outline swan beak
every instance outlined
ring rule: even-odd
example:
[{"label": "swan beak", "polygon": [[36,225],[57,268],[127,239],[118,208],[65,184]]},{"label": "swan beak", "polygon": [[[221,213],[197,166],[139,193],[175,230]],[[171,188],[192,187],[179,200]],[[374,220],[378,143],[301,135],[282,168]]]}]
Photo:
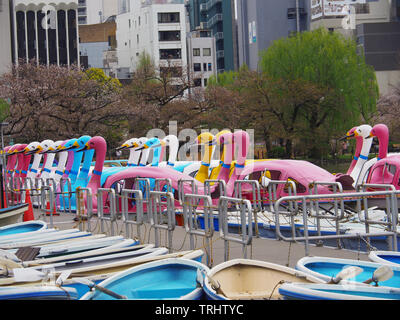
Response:
[{"label": "swan beak", "polygon": [[128,144],[125,144],[121,145],[122,146],[116,148],[116,152],[117,151],[123,150],[129,148],[129,145]]}]

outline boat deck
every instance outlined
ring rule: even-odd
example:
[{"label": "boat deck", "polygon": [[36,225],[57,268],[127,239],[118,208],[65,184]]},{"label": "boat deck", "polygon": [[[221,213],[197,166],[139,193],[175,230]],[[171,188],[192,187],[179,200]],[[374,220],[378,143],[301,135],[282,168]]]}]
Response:
[{"label": "boat deck", "polygon": [[[305,248],[303,243],[293,243],[271,239],[263,238],[257,238],[253,236],[252,243],[247,249],[247,258],[275,263],[291,267],[294,267],[299,259],[305,256]],[[339,249],[328,247],[320,247],[310,244],[309,251],[309,256],[321,256],[364,260],[369,261],[367,253],[355,250]],[[219,232],[215,232],[211,244],[211,266],[214,266],[224,261],[225,249],[224,241],[220,236]],[[186,250],[190,250],[190,241],[189,236],[186,232],[184,227],[176,226],[172,238],[172,252]],[[61,214],[53,217],[53,223],[56,228],[63,230],[73,228],[79,228],[78,222],[74,220],[76,214],[60,213]],[[155,243],[155,234],[154,229],[150,228],[150,224],[145,223],[141,228],[141,238],[140,240],[142,244]],[[242,244],[229,242],[229,260],[237,258],[243,258]],[[126,237],[125,228],[121,220],[118,220],[114,226],[114,235],[122,235]],[[92,233],[101,233],[99,220],[94,216],[91,220],[91,229]],[[197,235],[195,243],[195,249],[201,249],[205,252],[205,242],[203,237]],[[168,247],[167,235],[165,230],[159,231],[160,246]],[[50,218],[43,215],[40,210],[34,209],[34,215],[36,220],[43,220],[50,224]],[[104,232],[110,236],[110,222],[104,222],[105,227]],[[132,226],[130,233],[136,236],[136,226]],[[86,230],[87,226],[87,222],[83,221],[81,226]],[[205,264],[205,255],[203,261]]]}]

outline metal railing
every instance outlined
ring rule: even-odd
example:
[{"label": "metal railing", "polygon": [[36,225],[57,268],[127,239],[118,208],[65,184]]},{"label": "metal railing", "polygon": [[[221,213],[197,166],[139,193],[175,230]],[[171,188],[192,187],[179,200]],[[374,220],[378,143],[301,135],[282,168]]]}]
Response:
[{"label": "metal railing", "polygon": [[[115,190],[111,188],[98,188],[97,193],[97,210],[98,218],[100,221],[100,229],[103,234],[104,232],[104,222],[106,221],[110,222],[111,237],[112,236],[114,236],[114,225],[117,219],[116,206],[116,197]],[[108,194],[109,208],[108,216],[104,216],[103,192]]]},{"label": "metal railing", "polygon": [[[90,188],[84,187],[78,187],[76,190],[76,206],[77,210],[76,213],[78,220],[79,221],[83,221],[87,220],[87,230],[88,232],[92,232],[91,227],[91,219],[93,216],[93,198],[92,191]],[[84,228],[81,223],[79,223],[79,228],[82,232]]]},{"label": "metal railing", "polygon": [[[291,196],[283,197],[276,201],[274,206],[275,218],[275,227],[277,238],[286,241],[293,242],[304,241],[306,255],[309,255],[309,242],[312,240],[325,240],[334,239],[357,238],[361,237],[366,238],[377,237],[381,236],[391,238],[389,241],[389,250],[393,250],[397,251],[397,217],[398,213],[397,204],[397,196],[400,192],[386,191],[378,191],[376,192],[359,192],[349,193],[327,194],[299,196]],[[377,221],[365,219],[363,222],[365,225],[365,232],[348,233],[342,234],[340,228],[340,223],[337,223],[335,227],[336,234],[325,235],[321,235],[321,226],[316,223],[317,231],[317,236],[310,236],[309,223],[309,218],[312,217],[328,219],[340,222],[341,218],[341,214],[331,215],[310,214],[310,210],[306,209],[312,207],[311,203],[317,201],[333,201],[346,198],[350,198],[356,201],[366,200],[378,196],[390,198],[390,206],[387,210],[387,216],[392,218],[387,221]],[[292,217],[296,215],[298,218],[302,218],[302,227],[304,234],[303,236],[296,236],[294,222],[292,219],[290,222],[292,233],[291,237],[287,237],[282,234],[280,226],[280,216],[287,216]],[[298,212],[282,211],[281,204],[285,202],[294,203],[301,203],[302,209],[302,214],[298,216]],[[372,224],[386,225],[388,231],[376,232],[369,232],[369,226]],[[365,214],[368,215],[368,207],[366,204],[365,209]]]},{"label": "metal railing", "polygon": [[[140,227],[144,224],[143,207],[143,194],[141,190],[122,189],[121,194],[121,212],[123,223],[125,227],[126,236],[133,238],[131,234],[130,235],[130,230],[129,225],[136,225],[137,229],[137,237],[141,240],[141,232]],[[129,214],[130,216],[129,207],[129,201],[134,201],[136,210],[135,215],[135,219],[130,219]]]},{"label": "metal railing", "polygon": [[[193,250],[195,249],[195,244],[194,237],[195,235],[204,237],[205,239],[206,257],[207,265],[211,267],[211,242],[214,232],[214,217],[212,207],[212,201],[210,196],[203,195],[189,194],[184,195],[184,204],[183,208],[184,224],[186,232],[189,236],[190,240],[190,249]],[[202,202],[201,209],[202,207],[202,212],[200,213],[200,217],[203,218],[204,224],[204,228],[199,228],[198,222],[199,214],[197,210],[199,202]]]},{"label": "metal railing", "polygon": [[259,238],[258,221],[258,214],[264,210],[262,209],[261,190],[258,181],[254,180],[236,180],[234,186],[234,197],[237,198],[243,199],[243,186],[249,186],[251,187],[250,191],[248,188],[246,191],[247,194],[251,194],[252,210],[254,219],[255,229],[255,236]]},{"label": "metal railing", "polygon": [[[171,253],[172,247],[172,240],[173,232],[175,229],[175,213],[174,198],[173,194],[169,192],[151,191],[149,197],[150,197],[148,210],[150,219],[150,224],[153,229],[154,227],[155,242],[155,246],[160,247],[159,230],[165,230],[168,234],[168,247]],[[166,216],[167,222],[163,221]],[[166,201],[161,200],[166,198]]]},{"label": "metal railing", "polygon": [[[242,249],[243,257],[247,259],[247,246],[252,243],[252,215],[251,204],[249,200],[246,200],[229,197],[221,196],[219,200],[219,207],[218,211],[219,219],[219,225],[220,235],[224,242],[225,250],[224,257],[225,261],[229,260],[229,242],[233,242],[238,243],[242,245]],[[230,203],[236,205],[237,210],[240,214],[241,236],[232,236],[228,229],[228,220],[229,216],[228,209]]]}]

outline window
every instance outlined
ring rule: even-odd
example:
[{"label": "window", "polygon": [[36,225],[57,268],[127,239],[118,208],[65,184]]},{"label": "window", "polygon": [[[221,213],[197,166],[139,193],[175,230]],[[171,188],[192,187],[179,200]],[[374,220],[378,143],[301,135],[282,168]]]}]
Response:
[{"label": "window", "polygon": [[361,4],[354,4],[355,9],[355,13],[358,14],[366,14],[370,13],[370,9],[369,4],[363,4],[359,3]]},{"label": "window", "polygon": [[201,64],[199,63],[194,63],[193,66],[194,71],[197,72],[201,71]]},{"label": "window", "polygon": [[369,179],[369,183],[386,184],[390,184],[393,182],[394,174],[396,171],[396,166],[389,164],[385,163],[374,168],[372,172],[371,176]]},{"label": "window", "polygon": [[206,78],[203,79],[204,83],[204,87],[208,86],[207,85],[208,79]]},{"label": "window", "polygon": [[203,71],[207,71],[207,63],[203,63]]},{"label": "window", "polygon": [[180,41],[181,39],[181,32],[179,31],[159,31],[159,41]]},{"label": "window", "polygon": [[172,59],[180,59],[181,57],[181,49],[160,49],[160,58],[161,60]]},{"label": "window", "polygon": [[212,71],[212,63],[208,63],[208,71]]},{"label": "window", "polygon": [[211,49],[209,48],[203,48],[203,56],[211,56]]},{"label": "window", "polygon": [[196,79],[194,79],[194,86],[197,87],[201,87],[202,79],[200,78]]},{"label": "window", "polygon": [[198,48],[194,48],[193,51],[193,56],[200,56],[200,49]]},{"label": "window", "polygon": [[164,12],[162,13],[158,13],[158,23],[179,23],[180,21],[180,17],[179,12],[168,13],[164,13]]}]

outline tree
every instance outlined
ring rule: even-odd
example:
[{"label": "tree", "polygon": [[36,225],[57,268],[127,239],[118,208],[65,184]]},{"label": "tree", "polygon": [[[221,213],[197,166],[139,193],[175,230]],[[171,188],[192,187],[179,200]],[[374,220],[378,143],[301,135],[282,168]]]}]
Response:
[{"label": "tree", "polygon": [[357,123],[368,121],[376,109],[376,103],[379,96],[378,86],[373,68],[367,65],[364,57],[361,53],[357,53],[357,45],[352,39],[348,39],[338,33],[332,33],[322,28],[314,31],[298,33],[293,36],[276,40],[267,50],[262,53],[260,61],[260,70],[274,80],[282,81],[287,87],[301,85],[305,91],[301,92],[304,101],[294,107],[286,104],[282,104],[282,111],[290,118],[296,117],[304,130],[302,136],[306,133],[305,139],[314,143],[319,140],[321,132],[329,131],[324,140],[330,135],[339,134],[346,131]]},{"label": "tree", "polygon": [[379,99],[377,106],[377,112],[373,120],[373,124],[381,123],[385,123],[388,127],[390,131],[390,139],[393,141],[400,142],[400,125],[397,117],[400,113],[400,83],[396,84],[398,85],[391,86],[390,90]]},{"label": "tree", "polygon": [[94,136],[107,132],[108,128],[118,126],[122,130],[121,123],[126,113],[126,108],[121,102],[121,89],[118,83],[95,70],[90,70],[87,74],[75,66],[69,68],[53,65],[47,66],[33,63],[22,63],[13,67],[12,71],[0,77],[0,98],[9,99],[10,103],[10,113],[6,120],[10,123],[5,133],[24,141],[40,141],[44,139],[60,140],[86,134]]},{"label": "tree", "polygon": [[129,105],[130,111],[129,119],[130,127],[130,133],[137,136],[145,134],[146,131],[155,128],[166,130],[170,120],[179,120],[179,118],[185,119],[188,112],[198,107],[191,105],[192,100],[187,98],[188,89],[194,87],[187,72],[182,65],[175,64],[170,60],[166,60],[159,66],[155,66],[149,55],[144,51],[139,57],[138,64],[135,72],[132,78],[132,83],[125,89],[125,98]]}]

